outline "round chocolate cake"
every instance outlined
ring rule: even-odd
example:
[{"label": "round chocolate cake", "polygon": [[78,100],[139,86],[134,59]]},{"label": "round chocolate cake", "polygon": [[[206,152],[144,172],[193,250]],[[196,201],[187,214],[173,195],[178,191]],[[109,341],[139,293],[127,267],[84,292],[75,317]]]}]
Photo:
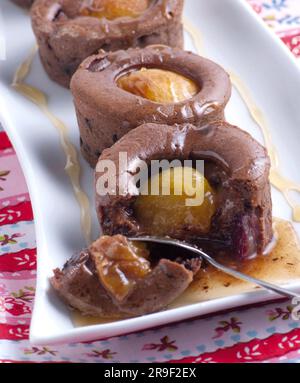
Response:
[{"label": "round chocolate cake", "polygon": [[[128,236],[151,235],[167,236],[195,243],[211,253],[226,253],[233,257],[244,259],[263,253],[273,237],[272,226],[272,208],[269,178],[270,161],[266,150],[246,132],[223,121],[219,121],[201,128],[188,124],[177,126],[146,124],[130,132],[111,148],[104,151],[100,158],[96,168],[96,201],[98,217],[104,233],[108,235],[121,234]],[[201,206],[186,208],[176,196],[164,197],[141,196],[137,185],[136,174],[145,162],[149,167],[152,160],[169,160],[204,160],[204,200]],[[108,160],[117,168],[116,175],[117,184],[114,195],[100,192],[99,186],[105,174],[102,164]],[[120,153],[126,153],[127,159],[120,162]]]},{"label": "round chocolate cake", "polygon": [[26,8],[30,8],[34,2],[36,0],[11,0],[18,5],[23,7]]},{"label": "round chocolate cake", "polygon": [[72,75],[83,60],[101,49],[105,51],[114,51],[131,47],[144,47],[150,44],[164,44],[176,47],[183,47],[183,28],[181,20],[183,5],[183,0],[54,0],[36,0],[31,12],[32,24],[39,47],[40,56],[46,71],[50,78],[62,85],[68,87]]},{"label": "round chocolate cake", "polygon": [[81,148],[83,155],[91,165],[95,166],[102,151],[111,146],[129,131],[145,123],[154,123],[171,125],[189,123],[199,126],[224,118],[224,109],[231,95],[231,83],[228,74],[216,63],[189,52],[160,45],[146,47],[142,49],[132,49],[110,53],[102,52],[85,60],[72,78],[71,89],[74,99],[81,139]]}]

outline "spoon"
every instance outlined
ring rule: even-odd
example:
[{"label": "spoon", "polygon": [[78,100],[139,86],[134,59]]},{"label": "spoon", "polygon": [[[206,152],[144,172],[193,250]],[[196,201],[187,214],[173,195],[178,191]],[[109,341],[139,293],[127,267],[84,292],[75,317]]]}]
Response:
[{"label": "spoon", "polygon": [[169,238],[165,238],[151,237],[145,236],[147,237],[140,237],[130,238],[130,241],[135,242],[144,242],[176,246],[180,248],[185,249],[196,254],[204,259],[213,266],[221,271],[238,279],[246,281],[261,287],[267,290],[272,291],[282,296],[292,298],[296,298],[300,299],[300,295],[279,286],[257,279],[235,270],[229,267],[223,265],[201,250],[187,243]]}]

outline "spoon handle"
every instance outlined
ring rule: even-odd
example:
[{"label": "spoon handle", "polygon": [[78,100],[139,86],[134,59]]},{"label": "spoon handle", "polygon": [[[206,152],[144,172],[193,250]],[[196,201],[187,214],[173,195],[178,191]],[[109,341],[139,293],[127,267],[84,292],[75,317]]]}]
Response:
[{"label": "spoon handle", "polygon": [[203,258],[207,260],[211,265],[220,270],[234,277],[251,283],[261,287],[268,290],[272,291],[280,295],[285,296],[291,298],[296,298],[300,299],[299,295],[291,291],[281,287],[259,279],[249,276],[238,271],[232,269],[221,264],[206,254],[201,251],[200,251]]},{"label": "spoon handle", "polygon": [[165,238],[149,237],[139,237],[130,239],[134,241],[139,241],[157,243],[176,246],[190,251],[196,253],[216,268],[227,274],[232,276],[238,279],[254,284],[263,288],[267,290],[272,291],[282,296],[294,299],[295,298],[300,299],[300,295],[289,290],[281,287],[250,276],[223,265],[217,261],[201,250],[194,247],[186,243],[179,241]]}]

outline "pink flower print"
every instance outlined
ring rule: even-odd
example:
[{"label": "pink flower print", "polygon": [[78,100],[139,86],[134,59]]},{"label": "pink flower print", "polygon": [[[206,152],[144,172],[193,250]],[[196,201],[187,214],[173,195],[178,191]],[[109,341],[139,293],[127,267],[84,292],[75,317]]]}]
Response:
[{"label": "pink flower print", "polygon": [[272,310],[267,311],[268,316],[270,321],[274,321],[278,319],[280,319],[286,321],[290,319],[294,308],[292,306],[288,306],[284,309],[280,308],[276,308]]},{"label": "pink flower print", "polygon": [[238,322],[240,321],[236,318],[232,318],[228,321],[219,321],[220,327],[215,328],[216,334],[213,338],[213,339],[217,339],[222,337],[225,333],[231,330],[235,333],[240,333],[242,322]]},{"label": "pink flower print", "polygon": [[30,286],[26,286],[22,289],[21,289],[17,292],[13,292],[11,295],[16,299],[26,303],[30,303],[33,301],[35,293],[35,288]]},{"label": "pink flower print", "polygon": [[6,297],[5,300],[4,305],[5,311],[10,313],[11,315],[16,316],[20,316],[25,314],[29,314],[31,313],[31,309],[25,303],[21,301],[19,301],[12,297]]},{"label": "pink flower print", "polygon": [[191,362],[195,364],[196,363],[207,364],[211,364],[216,363],[213,359],[212,357],[203,357],[199,356],[201,357],[196,358],[194,362]]},{"label": "pink flower print", "polygon": [[247,362],[252,361],[256,359],[256,357],[261,356],[261,352],[259,350],[259,344],[258,344],[251,347],[246,347],[242,350],[237,353],[237,359]]},{"label": "pink flower print", "polygon": [[[10,171],[0,171],[0,181],[6,181],[6,177],[10,174]],[[3,191],[4,190],[0,185],[0,191]]]},{"label": "pink flower print", "polygon": [[141,350],[146,351],[155,350],[159,352],[167,351],[172,352],[176,351],[178,348],[175,343],[177,342],[175,340],[171,341],[170,340],[168,336],[164,336],[166,337],[161,338],[159,344],[151,343],[153,344],[148,344],[144,345],[143,349]]},{"label": "pink flower print", "polygon": [[0,223],[6,220],[9,221],[13,221],[15,217],[15,219],[17,219],[21,217],[21,213],[20,211],[8,210],[6,211],[8,212],[1,214],[0,215]]},{"label": "pink flower print", "polygon": [[57,356],[56,355],[58,351],[55,351],[50,349],[46,347],[39,348],[37,347],[31,347],[33,348],[26,349],[24,350],[24,354],[27,355],[31,355],[35,354],[40,356],[49,354],[53,356]]},{"label": "pink flower print", "polygon": [[32,267],[36,265],[36,255],[26,254],[22,256],[24,257],[15,257],[13,258],[17,261],[17,265],[20,266],[25,266]]},{"label": "pink flower print", "polygon": [[27,339],[29,335],[29,328],[15,327],[15,326],[10,329],[9,330],[9,334],[15,337],[22,339]]},{"label": "pink flower print", "polygon": [[15,239],[22,237],[24,234],[17,233],[10,236],[6,234],[0,236],[0,244],[1,246],[5,246],[11,244],[16,244],[19,242]]},{"label": "pink flower print", "polygon": [[279,341],[278,347],[281,349],[288,349],[286,348],[292,349],[296,347],[298,348],[300,344],[300,337],[297,335],[296,335],[292,337],[284,336],[281,341],[280,343]]},{"label": "pink flower print", "polygon": [[113,352],[109,349],[108,349],[101,351],[93,350],[92,353],[88,353],[87,356],[90,357],[101,357],[101,358],[109,360],[109,359],[113,359],[113,356],[117,354],[116,352]]}]

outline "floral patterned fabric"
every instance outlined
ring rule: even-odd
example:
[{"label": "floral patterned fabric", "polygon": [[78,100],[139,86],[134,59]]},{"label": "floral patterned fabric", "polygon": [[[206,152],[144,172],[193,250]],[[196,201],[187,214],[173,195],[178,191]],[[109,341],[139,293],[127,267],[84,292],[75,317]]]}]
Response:
[{"label": "floral patterned fabric", "polygon": [[248,1],[254,9],[263,19],[279,36],[295,55],[296,57],[300,59],[300,4],[299,0],[250,0]]},{"label": "floral patterned fabric", "polygon": [[[36,249],[33,216],[28,191],[15,153],[5,133],[0,131],[0,362],[93,362],[97,363],[114,362],[179,362],[202,363],[235,362],[239,363],[252,362],[300,362],[300,321],[294,321],[292,317],[292,309],[287,301],[253,307],[191,320],[176,324],[125,336],[87,343],[70,344],[48,347],[36,347],[28,342],[28,335],[35,288],[36,260]],[[300,58],[300,0],[276,0],[248,1],[257,12],[291,49],[296,56]]]}]

